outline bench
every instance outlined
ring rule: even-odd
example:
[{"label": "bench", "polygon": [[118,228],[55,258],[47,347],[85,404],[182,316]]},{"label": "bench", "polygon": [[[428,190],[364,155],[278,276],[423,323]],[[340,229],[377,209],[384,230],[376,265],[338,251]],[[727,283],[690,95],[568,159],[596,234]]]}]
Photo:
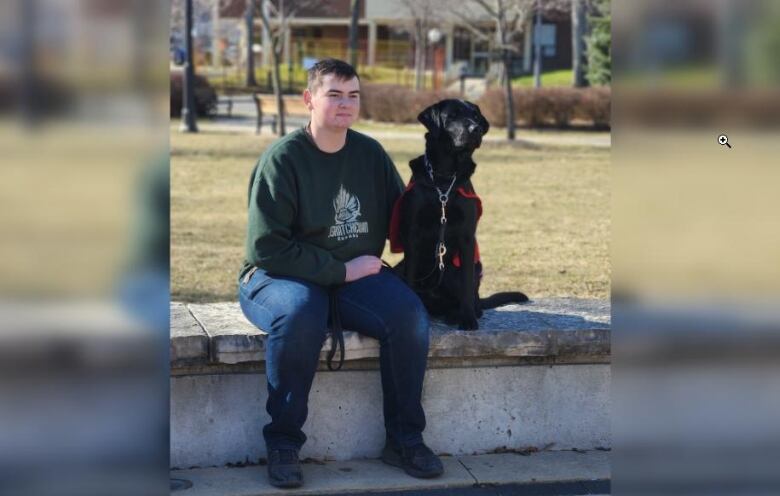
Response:
[{"label": "bench", "polygon": [[232,114],[233,102],[234,104],[232,97],[228,95],[226,98],[221,98],[217,99],[217,112],[219,115],[219,106],[226,106],[226,114],[228,118],[232,118]]},{"label": "bench", "polygon": [[[257,118],[255,126],[255,134],[259,134],[263,126],[264,118],[267,114],[270,120],[268,122],[271,126],[271,131],[276,135],[276,128],[279,117],[279,110],[276,104],[276,97],[273,95],[266,95],[258,93],[252,93],[252,100],[255,105],[255,110],[257,114]],[[300,100],[300,96],[293,98],[282,98],[282,104],[284,108],[284,116],[309,116],[309,112]]]},{"label": "bench", "polygon": [[[458,455],[517,449],[590,449],[610,447],[609,392],[610,368],[610,309],[607,301],[549,297],[523,305],[510,305],[484,312],[478,332],[460,331],[432,321],[428,369],[422,398],[429,424],[424,434],[427,442],[436,452]],[[266,455],[261,431],[268,418],[265,408],[266,392],[264,361],[266,334],[245,320],[236,302],[204,304],[172,303],[170,349],[171,381],[171,467],[215,466],[251,462]],[[330,372],[324,364],[330,341],[325,342],[309,400],[309,418],[304,429],[309,438],[300,456],[318,459],[349,459],[377,457],[384,441],[378,341],[351,331],[345,331],[345,363],[342,371]]]}]

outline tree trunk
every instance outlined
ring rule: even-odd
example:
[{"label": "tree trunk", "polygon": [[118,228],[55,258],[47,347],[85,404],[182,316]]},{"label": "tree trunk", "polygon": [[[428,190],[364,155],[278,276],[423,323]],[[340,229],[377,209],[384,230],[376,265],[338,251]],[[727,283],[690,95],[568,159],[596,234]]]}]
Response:
[{"label": "tree trunk", "polygon": [[[273,89],[277,106],[278,116],[278,135],[283,137],[286,133],[284,104],[281,91],[280,68],[281,48],[282,44],[279,36],[272,37],[271,49],[272,63],[272,79]],[[268,0],[261,0],[261,16],[264,29],[269,33],[272,33],[268,11]],[[279,14],[283,21],[283,13],[280,8]]]},{"label": "tree trunk", "polygon": [[185,26],[186,31],[185,35],[186,45],[186,61],[185,70],[183,76],[183,97],[182,120],[181,130],[187,132],[198,132],[196,121],[196,111],[194,93],[195,82],[193,48],[192,30],[193,32],[193,0],[186,0],[186,17]]},{"label": "tree trunk", "polygon": [[360,6],[360,0],[351,0],[351,21],[349,31],[349,51],[348,58],[351,65],[355,68],[357,68],[358,62],[358,22]]},{"label": "tree trunk", "polygon": [[502,82],[504,90],[504,95],[506,110],[506,118],[507,140],[515,140],[515,117],[512,87],[511,58],[511,53],[507,46],[508,41],[505,11],[501,8],[498,10],[499,16],[496,23],[497,39],[501,52],[503,75]]},{"label": "tree trunk", "polygon": [[246,50],[247,62],[246,86],[251,87],[256,87],[257,83],[255,77],[254,52],[253,53],[254,37],[254,0],[248,0],[245,14],[247,37],[247,46]]},{"label": "tree trunk", "polygon": [[509,50],[504,50],[503,57],[505,78],[504,79],[504,86],[507,122],[507,140],[515,140],[515,114],[511,78],[511,59]]},{"label": "tree trunk", "polygon": [[541,19],[542,15],[541,2],[537,0],[536,5],[536,19],[533,38],[535,47],[534,54],[534,88],[541,88],[541,66],[542,64],[541,41],[540,37],[542,24]]},{"label": "tree trunk", "polygon": [[426,48],[424,27],[421,21],[417,19],[415,29],[416,29],[415,52],[415,90],[418,91],[423,89],[424,83],[425,59],[425,50]]},{"label": "tree trunk", "polygon": [[587,85],[585,74],[585,63],[584,59],[585,51],[585,38],[587,31],[587,22],[586,9],[583,0],[572,0],[571,11],[572,9],[572,50],[573,86],[578,87],[583,87]]},{"label": "tree trunk", "polygon": [[[504,31],[501,24],[504,18],[503,14],[499,14],[499,16],[496,20],[495,42],[500,51],[501,56],[499,64],[495,62],[491,59],[488,70],[495,73],[498,86],[502,88],[505,86],[506,71],[506,67],[503,54],[503,49]],[[501,7],[500,3],[498,6]]]},{"label": "tree trunk", "polygon": [[273,63],[273,86],[278,112],[278,134],[280,137],[286,135],[285,114],[284,102],[281,89],[280,70],[280,61],[281,55],[277,50],[277,46],[274,46],[272,55]]}]

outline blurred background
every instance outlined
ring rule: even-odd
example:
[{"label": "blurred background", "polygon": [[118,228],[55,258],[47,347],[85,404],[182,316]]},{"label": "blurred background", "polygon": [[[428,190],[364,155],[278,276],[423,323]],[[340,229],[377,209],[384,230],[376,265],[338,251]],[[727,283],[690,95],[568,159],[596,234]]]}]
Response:
[{"label": "blurred background", "polygon": [[137,0],[12,0],[0,3],[0,171],[0,443],[0,494],[168,494],[168,424],[167,347],[168,319],[168,50],[169,6],[164,2]]},{"label": "blurred background", "polygon": [[[780,435],[780,348],[778,300],[780,293],[780,198],[777,194],[780,118],[780,58],[777,50],[780,31],[780,2],[770,1],[617,1],[612,2],[613,66],[612,232],[611,249],[613,300],[613,491],[617,494],[774,494],[780,489],[779,461]],[[726,134],[730,146],[720,144],[717,137]]]}]

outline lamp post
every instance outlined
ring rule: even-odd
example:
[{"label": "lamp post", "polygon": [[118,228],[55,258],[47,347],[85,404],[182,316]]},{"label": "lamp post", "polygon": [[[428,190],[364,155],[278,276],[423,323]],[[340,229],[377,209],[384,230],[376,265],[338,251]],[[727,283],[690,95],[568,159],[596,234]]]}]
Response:
[{"label": "lamp post", "polygon": [[437,45],[441,40],[443,36],[442,32],[438,28],[433,28],[428,31],[427,36],[430,43],[433,49],[433,90],[439,90],[438,74],[439,62],[437,54],[438,49]]},{"label": "lamp post", "polygon": [[194,68],[193,45],[193,0],[186,0],[185,5],[185,29],[186,51],[185,70],[183,76],[183,91],[182,114],[182,121],[180,131],[185,132],[198,132],[196,121],[196,113],[194,93]]}]

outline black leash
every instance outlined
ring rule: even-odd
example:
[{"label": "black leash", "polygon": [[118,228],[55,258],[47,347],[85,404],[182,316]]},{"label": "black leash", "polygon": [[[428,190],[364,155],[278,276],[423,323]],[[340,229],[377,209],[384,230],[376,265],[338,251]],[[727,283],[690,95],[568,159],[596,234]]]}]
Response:
[{"label": "black leash", "polygon": [[[329,288],[329,301],[331,320],[330,332],[331,338],[331,346],[327,356],[327,366],[330,371],[337,371],[342,368],[345,358],[345,346],[342,327],[338,305],[338,291],[342,285],[334,285]],[[338,349],[340,352],[340,356],[337,368],[333,368],[332,361]],[[382,259],[382,265],[392,270],[392,266]]]},{"label": "black leash", "polygon": [[[330,333],[331,337],[331,347],[327,356],[327,366],[330,371],[336,371],[341,369],[343,365],[345,357],[345,347],[343,333],[338,305],[338,293],[339,285],[330,286],[329,292],[331,323]],[[340,348],[340,356],[337,368],[333,369],[332,361],[338,348]]]}]

